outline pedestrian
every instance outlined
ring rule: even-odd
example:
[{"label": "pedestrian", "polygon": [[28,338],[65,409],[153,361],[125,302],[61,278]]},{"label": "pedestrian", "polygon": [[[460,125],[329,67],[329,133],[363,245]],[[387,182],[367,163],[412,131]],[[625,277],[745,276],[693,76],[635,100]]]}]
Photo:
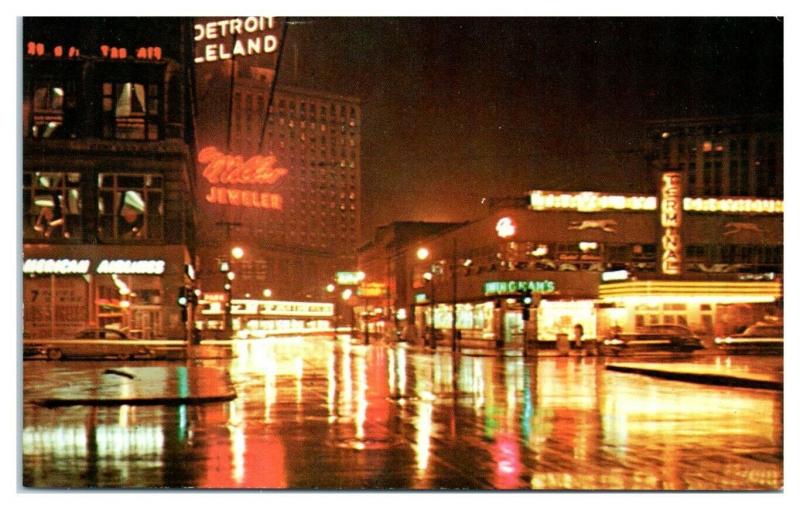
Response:
[{"label": "pedestrian", "polygon": [[576,346],[579,352],[583,353],[583,346],[582,339],[584,330],[582,325],[579,323],[574,326],[574,337]]}]

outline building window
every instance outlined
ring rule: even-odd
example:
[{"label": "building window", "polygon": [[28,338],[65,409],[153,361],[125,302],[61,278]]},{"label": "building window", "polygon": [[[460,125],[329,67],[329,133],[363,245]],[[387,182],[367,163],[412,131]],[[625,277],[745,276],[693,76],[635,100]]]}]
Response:
[{"label": "building window", "polygon": [[163,179],[160,175],[150,174],[116,174],[104,173],[99,175],[98,192],[99,237],[103,239],[116,240],[163,240]]},{"label": "building window", "polygon": [[35,82],[32,91],[30,116],[25,120],[30,123],[28,135],[34,138],[54,138],[66,136],[65,130],[75,129],[73,118],[75,108],[75,101],[74,94],[67,90],[62,83],[51,81]]},{"label": "building window", "polygon": [[159,109],[160,101],[159,86],[155,84],[147,84],[128,82],[103,82],[102,89],[103,126],[102,137],[107,138],[141,140],[158,140],[160,136],[160,126]]},{"label": "building window", "polygon": [[24,230],[24,238],[65,239],[80,238],[81,228],[80,173],[52,172],[25,172],[23,186]]}]

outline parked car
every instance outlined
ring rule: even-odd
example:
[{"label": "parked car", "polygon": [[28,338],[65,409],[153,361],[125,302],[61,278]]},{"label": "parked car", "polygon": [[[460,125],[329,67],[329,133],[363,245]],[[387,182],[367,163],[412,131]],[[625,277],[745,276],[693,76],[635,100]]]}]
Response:
[{"label": "parked car", "polygon": [[729,351],[783,351],[783,324],[757,323],[746,328],[744,332],[723,337],[717,337],[714,342],[718,348]]},{"label": "parked car", "polygon": [[48,359],[55,360],[70,358],[106,358],[110,357],[115,359],[152,358],[154,353],[150,348],[130,340],[126,334],[122,331],[110,328],[92,328],[81,331],[71,340],[46,340],[37,342]]},{"label": "parked car", "polygon": [[75,339],[98,339],[121,340],[126,340],[129,338],[127,334],[121,330],[110,328],[89,328],[81,331],[75,335]]},{"label": "parked car", "polygon": [[703,348],[701,338],[692,332],[689,328],[679,325],[651,325],[637,328],[634,333],[617,333],[603,340],[600,346],[601,353],[607,355],[617,355],[624,352],[659,351],[682,352],[692,352]]}]

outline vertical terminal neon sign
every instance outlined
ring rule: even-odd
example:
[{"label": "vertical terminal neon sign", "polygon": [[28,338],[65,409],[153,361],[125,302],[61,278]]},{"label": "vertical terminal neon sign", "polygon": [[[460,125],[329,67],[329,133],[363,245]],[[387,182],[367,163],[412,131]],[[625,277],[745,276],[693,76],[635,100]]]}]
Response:
[{"label": "vertical terminal neon sign", "polygon": [[677,172],[666,172],[661,175],[660,198],[660,223],[663,230],[661,241],[661,272],[666,275],[681,275],[682,253],[682,248],[680,234],[680,228],[682,220],[682,191],[681,174]]}]

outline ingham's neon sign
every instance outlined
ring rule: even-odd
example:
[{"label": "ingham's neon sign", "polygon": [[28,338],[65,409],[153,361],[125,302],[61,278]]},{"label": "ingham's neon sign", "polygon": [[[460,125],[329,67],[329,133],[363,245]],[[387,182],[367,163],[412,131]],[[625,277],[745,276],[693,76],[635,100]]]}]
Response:
[{"label": "ingham's neon sign", "polygon": [[681,174],[676,172],[668,172],[661,175],[661,189],[660,222],[663,229],[661,244],[662,251],[661,258],[661,269],[663,274],[670,275],[680,275],[682,263],[680,228],[682,219],[681,194]]}]

